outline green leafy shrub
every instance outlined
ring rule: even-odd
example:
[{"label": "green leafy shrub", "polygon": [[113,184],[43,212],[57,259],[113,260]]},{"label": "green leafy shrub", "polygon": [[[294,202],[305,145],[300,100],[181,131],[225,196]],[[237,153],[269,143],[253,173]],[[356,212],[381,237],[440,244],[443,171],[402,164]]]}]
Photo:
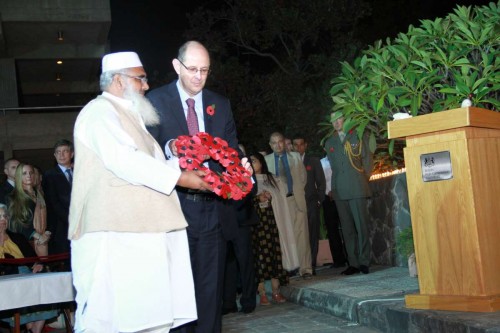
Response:
[{"label": "green leafy shrub", "polygon": [[409,227],[404,229],[397,235],[396,240],[396,250],[398,254],[400,254],[406,258],[408,258],[411,254],[415,252],[414,248],[413,235],[411,226]]},{"label": "green leafy shrub", "polygon": [[[404,112],[416,116],[460,107],[462,101],[469,96],[474,106],[496,111],[500,109],[499,93],[500,89],[500,0],[496,3],[492,2],[487,6],[473,7],[459,6],[445,18],[439,18],[435,20],[422,20],[420,28],[411,26],[406,34],[400,33],[394,40],[378,41],[352,63],[342,62],[342,74],[331,81],[333,85],[330,91],[334,104],[333,111],[341,110],[345,116],[345,131],[355,128],[359,135],[366,130],[370,132],[371,149],[376,153],[376,168],[382,171],[403,165],[402,150],[404,142],[387,139],[387,122],[392,120],[393,113]],[[320,131],[325,139],[332,134],[333,129],[329,120],[320,123]]]}]

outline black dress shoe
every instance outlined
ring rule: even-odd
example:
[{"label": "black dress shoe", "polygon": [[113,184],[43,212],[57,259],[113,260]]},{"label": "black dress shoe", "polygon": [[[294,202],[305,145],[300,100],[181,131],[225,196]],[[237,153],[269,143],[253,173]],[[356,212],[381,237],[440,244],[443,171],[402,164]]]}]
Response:
[{"label": "black dress shoe", "polygon": [[255,309],[255,307],[243,307],[241,310],[242,313],[247,314],[252,313]]},{"label": "black dress shoe", "polygon": [[369,274],[369,267],[364,265],[360,265],[359,270],[364,274]]},{"label": "black dress shoe", "polygon": [[295,270],[289,272],[288,274],[290,278],[299,277],[300,277],[299,269],[295,269]]},{"label": "black dress shoe", "polygon": [[359,273],[361,271],[358,268],[351,266],[350,265],[347,269],[341,272],[342,275],[351,275]]},{"label": "black dress shoe", "polygon": [[232,308],[223,308],[222,311],[222,315],[225,315],[230,313],[234,313],[238,312],[238,308],[234,307]]},{"label": "black dress shoe", "polygon": [[346,263],[345,262],[341,263],[334,262],[334,263],[330,265],[330,268],[338,268],[345,267],[346,265]]}]

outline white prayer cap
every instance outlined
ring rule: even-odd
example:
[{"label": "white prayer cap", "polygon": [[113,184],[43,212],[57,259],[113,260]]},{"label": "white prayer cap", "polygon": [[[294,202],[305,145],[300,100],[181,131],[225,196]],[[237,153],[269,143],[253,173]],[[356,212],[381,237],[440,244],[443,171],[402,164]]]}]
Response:
[{"label": "white prayer cap", "polygon": [[113,53],[105,55],[102,60],[102,72],[113,71],[128,68],[137,67],[141,67],[143,66],[136,52],[117,52],[117,53]]}]

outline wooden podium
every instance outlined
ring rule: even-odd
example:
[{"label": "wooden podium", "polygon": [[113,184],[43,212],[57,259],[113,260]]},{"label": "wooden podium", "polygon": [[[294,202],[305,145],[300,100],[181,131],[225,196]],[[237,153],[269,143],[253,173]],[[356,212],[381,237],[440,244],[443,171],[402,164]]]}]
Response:
[{"label": "wooden podium", "polygon": [[456,109],[405,119],[388,122],[388,138],[406,138],[406,147],[404,151],[413,232],[419,279],[420,294],[406,295],[406,306],[410,308],[481,312],[500,311],[500,113],[478,108],[470,107]]}]

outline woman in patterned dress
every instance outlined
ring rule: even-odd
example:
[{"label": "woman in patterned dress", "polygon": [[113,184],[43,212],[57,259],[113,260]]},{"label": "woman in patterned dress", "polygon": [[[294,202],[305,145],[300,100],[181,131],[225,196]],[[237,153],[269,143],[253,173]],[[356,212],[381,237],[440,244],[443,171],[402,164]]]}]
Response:
[{"label": "woman in patterned dress", "polygon": [[263,156],[259,153],[254,153],[250,158],[257,182],[257,194],[254,199],[254,204],[260,220],[259,224],[253,227],[253,236],[254,256],[256,264],[256,278],[258,282],[258,290],[260,298],[260,305],[269,305],[270,303],[266,295],[264,282],[271,279],[272,293],[272,301],[279,303],[287,302],[285,298],[279,291],[280,285],[280,281],[284,284],[288,283],[288,277],[287,272],[283,268],[279,233],[272,207],[272,192],[279,191],[278,185],[273,176],[268,170]]}]

